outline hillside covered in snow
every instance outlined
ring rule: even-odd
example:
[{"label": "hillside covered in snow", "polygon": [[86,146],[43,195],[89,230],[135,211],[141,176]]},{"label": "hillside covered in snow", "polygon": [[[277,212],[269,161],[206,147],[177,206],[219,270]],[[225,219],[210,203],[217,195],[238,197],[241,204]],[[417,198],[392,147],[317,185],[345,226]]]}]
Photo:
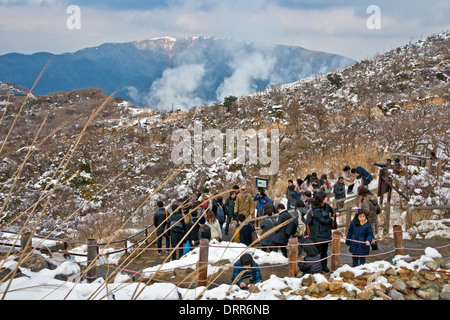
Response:
[{"label": "hillside covered in snow", "polygon": [[[334,182],[344,167],[361,165],[376,175],[377,169],[370,163],[381,162],[393,153],[406,153],[427,155],[433,150],[441,160],[450,157],[449,133],[450,114],[448,85],[450,80],[449,31],[440,33],[324,75],[272,88],[246,96],[240,96],[230,104],[220,103],[175,113],[137,108],[119,98],[108,98],[100,89],[73,90],[40,96],[36,99],[28,99],[22,108],[24,97],[1,109],[0,137],[2,159],[0,163],[0,200],[3,205],[1,213],[2,223],[10,229],[19,228],[27,218],[29,224],[37,223],[37,233],[46,234],[55,230],[55,235],[76,239],[101,238],[110,234],[131,215],[136,227],[148,224],[159,199],[169,204],[178,199],[200,192],[206,187],[213,193],[226,190],[236,184],[254,186],[254,178],[260,175],[261,163],[241,164],[221,159],[211,165],[194,163],[176,167],[171,160],[174,144],[172,136],[176,129],[186,129],[194,136],[195,123],[201,123],[203,130],[219,129],[224,135],[227,129],[248,130],[279,129],[279,170],[269,177],[269,195],[274,198],[284,197],[287,179],[303,178],[310,172],[325,173]],[[422,194],[424,199],[437,197],[440,203],[449,203],[448,195],[434,194],[437,189],[429,186],[428,195]],[[442,178],[435,180],[442,190],[448,190],[448,167],[443,167]],[[89,116],[101,106],[102,110],[90,121]],[[420,182],[412,190],[420,188]]]}]

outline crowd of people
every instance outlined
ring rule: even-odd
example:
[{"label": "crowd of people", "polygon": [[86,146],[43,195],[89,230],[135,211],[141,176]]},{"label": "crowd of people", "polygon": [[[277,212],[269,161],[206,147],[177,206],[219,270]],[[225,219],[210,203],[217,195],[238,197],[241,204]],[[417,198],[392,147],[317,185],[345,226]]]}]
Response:
[{"label": "crowd of people", "polygon": [[[174,248],[179,247],[172,254],[172,259],[177,259],[190,250],[198,245],[201,239],[215,239],[220,241],[231,232],[231,241],[239,242],[248,245],[257,245],[267,251],[280,251],[287,258],[287,245],[290,237],[298,237],[300,255],[306,253],[300,259],[299,264],[300,276],[309,273],[331,272],[327,265],[328,257],[327,253],[333,230],[337,228],[336,219],[347,195],[352,194],[357,179],[362,179],[357,190],[362,205],[356,212],[348,230],[346,243],[353,256],[353,267],[363,263],[371,248],[376,251],[377,216],[381,211],[376,195],[372,194],[368,187],[373,178],[369,172],[360,166],[353,168],[345,166],[342,173],[332,185],[325,173],[319,177],[315,172],[306,176],[304,180],[298,178],[295,185],[293,180],[289,180],[286,194],[287,206],[280,200],[270,200],[264,188],[259,188],[253,197],[246,185],[233,187],[225,200],[221,194],[210,195],[208,188],[191,197],[186,197],[171,205],[170,214],[161,201],[157,203],[158,209],[154,215],[154,225],[156,229],[158,254],[163,254],[162,244],[164,237],[167,252]],[[256,263],[249,254],[244,254],[235,265],[232,281],[243,288],[256,283],[262,279]],[[256,236],[255,226],[260,226],[262,231],[260,237]],[[255,217],[262,217],[257,223],[247,221]],[[243,281],[247,276],[251,282]],[[333,193],[335,201],[330,202]],[[180,244],[184,237],[184,245]],[[235,278],[240,274],[239,281]],[[373,164],[379,166],[385,165]]]}]

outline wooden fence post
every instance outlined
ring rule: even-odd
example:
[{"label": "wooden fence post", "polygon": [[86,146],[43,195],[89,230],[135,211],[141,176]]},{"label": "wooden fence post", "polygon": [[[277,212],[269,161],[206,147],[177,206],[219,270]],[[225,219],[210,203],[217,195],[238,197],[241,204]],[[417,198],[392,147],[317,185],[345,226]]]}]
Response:
[{"label": "wooden fence post", "polygon": [[64,241],[63,244],[63,248],[64,252],[65,252],[63,256],[65,257],[63,258],[68,258],[69,256],[68,252],[69,250],[69,243],[66,241]]},{"label": "wooden fence post", "polygon": [[207,268],[208,264],[209,248],[209,240],[207,239],[200,239],[200,245],[199,243],[200,248],[198,266],[197,265],[198,281],[198,286],[206,286],[207,284]]},{"label": "wooden fence post", "polygon": [[384,218],[383,231],[383,235],[384,235],[389,233],[390,225],[390,219],[391,207],[389,202],[385,204],[384,209]]},{"label": "wooden fence post", "polygon": [[394,240],[395,254],[398,255],[404,255],[403,240],[402,232],[403,234],[402,227],[399,225],[394,225],[393,228],[394,236]]},{"label": "wooden fence post", "polygon": [[127,242],[129,241],[125,240],[124,242],[125,256],[128,257]]},{"label": "wooden fence post", "polygon": [[332,246],[331,251],[332,255],[331,260],[331,271],[334,271],[339,267],[340,263],[340,242],[342,235],[339,231],[333,231],[332,236]]},{"label": "wooden fence post", "polygon": [[289,273],[289,277],[297,277],[298,275],[298,238],[296,237],[290,237],[289,240],[288,245]]},{"label": "wooden fence post", "polygon": [[94,239],[88,239],[87,258],[87,266],[89,269],[86,275],[86,277],[89,282],[93,282],[95,280],[96,276],[96,268],[95,264],[96,262],[95,260],[98,254],[98,250],[97,241]]},{"label": "wooden fence post", "polygon": [[27,253],[31,251],[32,247],[32,240],[31,233],[29,232],[27,232],[21,235],[21,249]]}]

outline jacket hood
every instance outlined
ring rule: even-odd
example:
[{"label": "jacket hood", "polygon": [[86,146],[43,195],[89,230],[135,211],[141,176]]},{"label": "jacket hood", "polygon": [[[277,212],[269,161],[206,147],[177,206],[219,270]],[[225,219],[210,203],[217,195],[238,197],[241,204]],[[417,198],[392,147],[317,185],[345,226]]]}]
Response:
[{"label": "jacket hood", "polygon": [[377,197],[375,195],[371,194],[370,194],[365,197],[365,198],[370,201],[375,202],[373,201],[377,202]]}]

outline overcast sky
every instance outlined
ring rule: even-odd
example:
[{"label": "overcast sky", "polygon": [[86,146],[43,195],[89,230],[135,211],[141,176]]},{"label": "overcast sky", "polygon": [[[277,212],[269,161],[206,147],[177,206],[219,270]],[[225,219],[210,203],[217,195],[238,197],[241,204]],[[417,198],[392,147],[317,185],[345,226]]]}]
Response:
[{"label": "overcast sky", "polygon": [[[0,54],[13,52],[32,53],[45,51],[54,53],[73,52],[86,47],[93,47],[108,42],[125,42],[148,39],[166,35],[178,37],[198,35],[203,36],[215,36],[276,44],[296,45],[311,49],[340,54],[356,60],[365,59],[432,34],[449,29],[450,1],[444,0],[413,1],[409,0],[347,0],[309,0],[305,1],[285,0],[129,0],[0,0]],[[67,13],[67,9],[71,4],[80,7],[80,29],[69,29],[66,22],[71,15]],[[373,20],[375,11],[366,11],[371,4],[380,8],[380,20]],[[367,25],[368,20],[373,23],[379,21],[380,29],[370,29]]]}]

